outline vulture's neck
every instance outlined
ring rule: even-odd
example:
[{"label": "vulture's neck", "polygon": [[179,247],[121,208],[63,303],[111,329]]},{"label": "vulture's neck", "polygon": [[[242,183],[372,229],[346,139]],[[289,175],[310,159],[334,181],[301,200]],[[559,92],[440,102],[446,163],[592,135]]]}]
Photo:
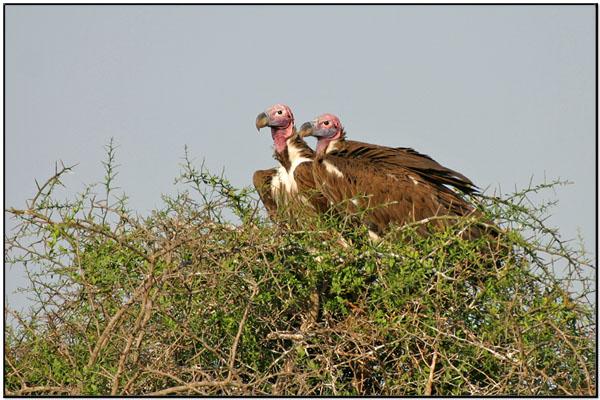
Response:
[{"label": "vulture's neck", "polygon": [[336,137],[333,138],[333,139],[323,143],[317,142],[317,153],[323,152],[323,154],[327,154],[332,152],[343,148],[346,141],[346,132],[342,129],[341,133]]},{"label": "vulture's neck", "polygon": [[293,163],[300,158],[307,158],[311,160],[314,159],[314,152],[298,134],[294,133],[293,135],[285,140],[285,144],[282,151],[278,151],[277,146],[273,157],[288,171],[289,171]]},{"label": "vulture's neck", "polygon": [[287,140],[296,133],[296,129],[292,122],[289,125],[283,128],[279,127],[271,127],[271,133],[275,148],[275,153],[282,153],[287,145]]}]

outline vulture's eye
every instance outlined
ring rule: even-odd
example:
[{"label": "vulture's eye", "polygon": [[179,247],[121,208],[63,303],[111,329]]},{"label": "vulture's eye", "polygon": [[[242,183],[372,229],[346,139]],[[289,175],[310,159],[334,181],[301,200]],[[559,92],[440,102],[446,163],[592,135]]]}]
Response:
[{"label": "vulture's eye", "polygon": [[280,110],[276,113],[280,115],[283,114],[282,110]]},{"label": "vulture's eye", "polygon": [[329,121],[325,121],[324,124],[326,126],[330,125],[329,124]]}]

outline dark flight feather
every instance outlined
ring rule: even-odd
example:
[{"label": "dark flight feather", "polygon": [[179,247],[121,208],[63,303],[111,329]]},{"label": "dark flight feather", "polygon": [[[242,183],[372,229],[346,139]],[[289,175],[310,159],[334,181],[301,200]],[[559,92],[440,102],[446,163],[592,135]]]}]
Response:
[{"label": "dark flight feather", "polygon": [[408,170],[418,175],[432,184],[437,185],[447,185],[455,188],[466,194],[476,193],[478,189],[471,180],[458,172],[441,165],[428,155],[422,154],[411,148],[401,147],[394,148],[390,147],[349,140],[345,140],[345,134],[343,131],[341,139],[331,142],[327,149],[327,153],[331,155],[346,158],[368,159],[375,163],[379,166],[387,169],[392,173],[397,168],[402,174],[404,170]]},{"label": "dark flight feather", "polygon": [[[313,162],[313,174],[318,189],[338,211],[344,214],[353,214],[360,210],[366,210],[361,221],[371,230],[378,235],[384,233],[391,224],[402,225],[437,216],[464,216],[476,212],[472,206],[449,189],[436,185],[410,169],[394,165],[390,167],[383,167],[371,157],[342,157],[331,151],[331,153],[318,155]],[[446,219],[434,219],[430,225],[443,226],[451,222]],[[355,147],[356,151],[365,151],[365,147]],[[420,230],[424,232],[428,227],[424,226]]]}]

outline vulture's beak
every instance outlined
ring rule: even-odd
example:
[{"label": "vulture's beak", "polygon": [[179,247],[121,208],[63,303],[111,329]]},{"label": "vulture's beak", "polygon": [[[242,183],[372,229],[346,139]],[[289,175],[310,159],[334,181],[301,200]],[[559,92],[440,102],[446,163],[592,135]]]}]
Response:
[{"label": "vulture's beak", "polygon": [[305,137],[310,136],[313,134],[314,126],[314,122],[306,122],[300,127],[299,136],[301,137]]},{"label": "vulture's beak", "polygon": [[259,114],[256,119],[256,127],[259,132],[260,130],[260,129],[269,125],[269,119],[266,113],[264,112],[263,112]]}]

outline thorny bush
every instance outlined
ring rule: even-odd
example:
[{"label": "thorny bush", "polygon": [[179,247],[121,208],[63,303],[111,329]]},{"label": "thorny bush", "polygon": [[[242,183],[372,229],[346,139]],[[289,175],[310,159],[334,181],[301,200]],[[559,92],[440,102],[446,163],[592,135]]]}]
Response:
[{"label": "thorny bush", "polygon": [[395,229],[380,242],[372,242],[363,228],[333,217],[298,216],[294,225],[268,221],[252,189],[236,189],[223,177],[195,167],[186,154],[178,184],[185,186],[174,196],[163,196],[164,206],[142,218],[127,208],[127,197],[115,193],[114,145],[110,142],[102,195],[96,194],[97,186],[88,187],[72,199],[58,200],[62,177],[72,168],[60,166],[23,209],[9,208],[17,226],[5,236],[5,261],[27,271],[33,307],[25,314],[5,307],[5,394],[12,395],[357,395],[594,395],[596,391],[593,266],[582,249],[574,250],[544,223],[548,204],[532,206],[530,196],[561,182],[530,187],[509,196],[473,198],[497,228],[494,239],[464,240],[456,233],[479,221],[464,217],[453,227],[426,237],[417,235],[415,225]]}]

